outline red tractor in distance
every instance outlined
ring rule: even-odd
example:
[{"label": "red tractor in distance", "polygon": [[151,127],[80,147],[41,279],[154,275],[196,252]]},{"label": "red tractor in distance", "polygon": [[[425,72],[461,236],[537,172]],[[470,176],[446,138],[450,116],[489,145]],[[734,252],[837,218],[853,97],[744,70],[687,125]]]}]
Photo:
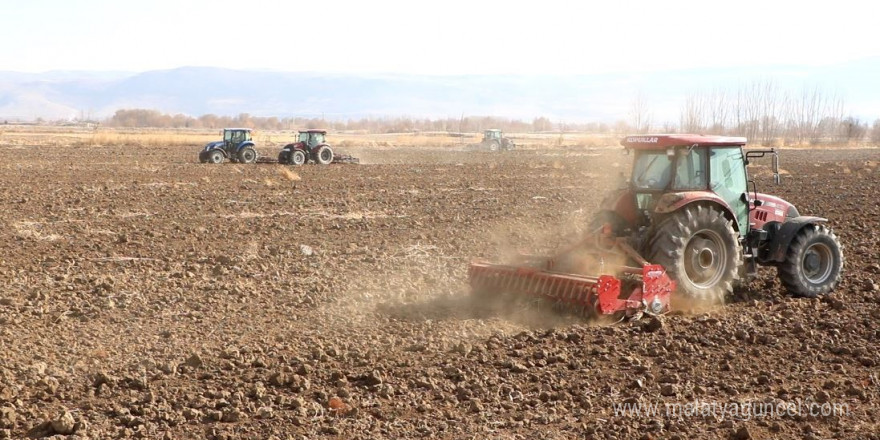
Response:
[{"label": "red tractor in distance", "polygon": [[286,145],[278,155],[278,162],[282,164],[302,165],[310,161],[325,165],[334,162],[334,154],[332,148],[326,142],[326,130],[309,129],[311,130],[302,130],[298,132],[298,137],[296,142]]}]

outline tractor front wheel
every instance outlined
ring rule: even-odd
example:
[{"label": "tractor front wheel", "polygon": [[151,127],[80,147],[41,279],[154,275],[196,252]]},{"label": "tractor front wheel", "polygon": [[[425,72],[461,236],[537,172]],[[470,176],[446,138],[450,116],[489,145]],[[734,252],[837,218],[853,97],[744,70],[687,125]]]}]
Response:
[{"label": "tractor front wheel", "polygon": [[224,155],[221,151],[217,150],[211,150],[207,155],[207,162],[210,163],[215,164],[219,164],[223,162],[224,160]]},{"label": "tractor front wheel", "polygon": [[679,291],[691,298],[711,302],[723,302],[725,295],[732,291],[733,284],[739,277],[740,268],[743,264],[738,233],[734,230],[732,221],[726,218],[719,209],[709,206],[696,205],[683,208],[661,222],[655,230],[648,244],[648,260],[653,263],[662,265],[677,283]]},{"label": "tractor front wheel", "polygon": [[332,149],[328,146],[324,146],[320,147],[315,155],[316,162],[320,164],[325,165],[332,163],[334,156]]},{"label": "tractor front wheel", "polygon": [[305,153],[301,150],[295,150],[290,153],[290,159],[289,163],[292,165],[302,165],[306,163],[307,158]]},{"label": "tractor front wheel", "polygon": [[778,276],[783,284],[792,295],[802,297],[815,297],[829,293],[839,284],[844,260],[840,244],[836,236],[826,227],[819,225],[805,226],[794,238],[787,251],[785,261],[777,267]]},{"label": "tractor front wheel", "polygon": [[255,150],[251,148],[243,148],[239,154],[239,162],[244,164],[248,164],[255,163],[257,158],[257,154]]}]

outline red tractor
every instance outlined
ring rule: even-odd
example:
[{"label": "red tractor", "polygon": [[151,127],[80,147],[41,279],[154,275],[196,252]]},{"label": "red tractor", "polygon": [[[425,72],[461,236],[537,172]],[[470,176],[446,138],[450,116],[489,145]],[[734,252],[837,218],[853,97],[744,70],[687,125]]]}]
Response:
[{"label": "red tractor", "polygon": [[298,131],[298,138],[296,142],[286,145],[278,155],[278,162],[283,164],[302,165],[310,161],[320,164],[331,164],[334,160],[334,154],[332,148],[326,142],[326,130],[322,130],[311,129]]},{"label": "red tractor", "polygon": [[823,218],[801,215],[794,206],[778,197],[757,192],[755,182],[749,178],[746,167],[751,159],[771,156],[775,181],[779,183],[778,158],[776,150],[754,150],[744,152],[745,138],[681,134],[631,136],[620,141],[634,155],[631,179],[627,185],[605,198],[585,240],[550,258],[524,257],[524,264],[500,265],[476,262],[470,267],[470,281],[475,292],[485,294],[508,292],[537,296],[572,305],[579,309],[606,314],[637,311],[660,313],[668,309],[670,295],[674,291],[691,298],[721,302],[737,281],[756,275],[758,265],[774,266],[783,285],[795,296],[814,297],[831,292],[840,282],[844,260],[840,243]]}]

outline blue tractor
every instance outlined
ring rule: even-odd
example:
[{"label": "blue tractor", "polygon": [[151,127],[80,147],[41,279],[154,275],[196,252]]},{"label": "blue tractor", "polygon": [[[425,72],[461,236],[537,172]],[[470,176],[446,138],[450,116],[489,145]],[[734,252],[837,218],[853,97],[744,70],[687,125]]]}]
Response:
[{"label": "blue tractor", "polygon": [[232,162],[236,162],[248,164],[257,162],[258,156],[252,137],[252,130],[248,128],[225,128],[222,133],[223,140],[208,143],[200,153],[199,156],[200,163],[209,163],[218,164],[228,160]]}]

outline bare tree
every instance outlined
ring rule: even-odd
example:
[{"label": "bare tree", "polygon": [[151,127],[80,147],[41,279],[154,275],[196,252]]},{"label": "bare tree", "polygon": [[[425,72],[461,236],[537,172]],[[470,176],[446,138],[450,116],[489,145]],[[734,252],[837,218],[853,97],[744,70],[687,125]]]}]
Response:
[{"label": "bare tree", "polygon": [[705,117],[704,100],[701,95],[694,93],[686,97],[680,115],[680,126],[682,131],[688,133],[702,133],[705,128],[704,121]]},{"label": "bare tree", "polygon": [[651,130],[651,116],[646,96],[641,90],[636,95],[631,104],[629,115],[630,124],[637,133],[645,133]]},{"label": "bare tree", "polygon": [[862,124],[860,120],[851,116],[842,120],[839,125],[838,133],[838,138],[840,142],[848,143],[854,143],[862,141],[865,137],[868,131],[868,127],[867,124]]},{"label": "bare tree", "polygon": [[730,110],[727,100],[727,92],[720,88],[716,88],[711,94],[708,99],[709,115],[709,123],[708,132],[712,134],[716,134],[720,135],[725,133],[727,127]]},{"label": "bare tree", "polygon": [[870,139],[873,144],[880,145],[880,119],[874,120],[870,134]]},{"label": "bare tree", "polygon": [[760,107],[759,126],[760,138],[763,145],[770,145],[780,134],[781,128],[785,125],[781,117],[785,103],[785,98],[784,94],[780,92],[775,82],[768,80],[758,85]]}]

